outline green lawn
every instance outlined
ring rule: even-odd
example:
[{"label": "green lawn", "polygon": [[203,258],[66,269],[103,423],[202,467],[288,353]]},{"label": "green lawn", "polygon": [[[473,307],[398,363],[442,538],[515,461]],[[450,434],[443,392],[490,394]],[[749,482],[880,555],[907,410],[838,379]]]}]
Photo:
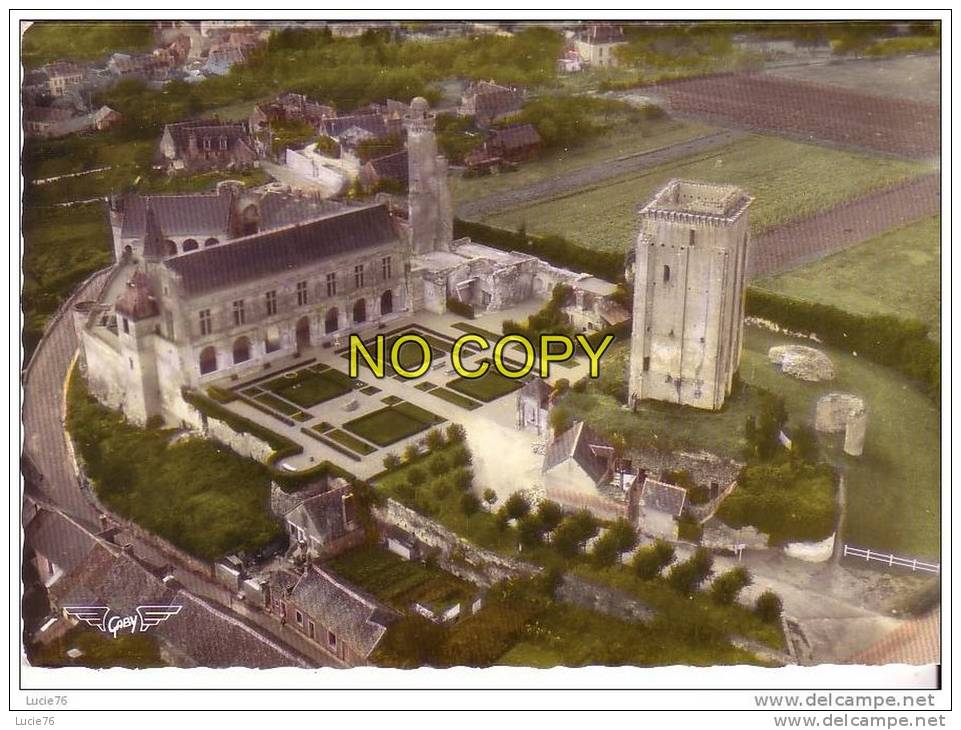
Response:
[{"label": "green lawn", "polygon": [[68,208],[23,208],[23,233],[25,241],[23,265],[23,289],[21,305],[24,312],[24,326],[23,337],[26,360],[39,340],[46,322],[76,285],[91,273],[110,264],[113,258],[110,232],[103,204],[96,203]]},{"label": "green lawn", "polygon": [[665,119],[640,124],[627,122],[619,125],[581,146],[567,150],[561,149],[542,159],[522,164],[516,172],[471,178],[452,176],[450,181],[451,193],[455,204],[466,202],[491,194],[515,189],[541,181],[559,176],[576,169],[614,160],[623,156],[645,152],[707,134],[715,130],[704,125]]},{"label": "green lawn", "polygon": [[[97,630],[83,626],[76,626],[64,635],[39,648],[30,658],[32,666],[47,667],[84,667],[97,669],[119,667],[134,669],[167,666],[160,653],[160,647],[154,635],[147,633],[119,633],[115,638]],[[83,654],[75,659],[66,654],[71,649],[79,649]]]},{"label": "green lawn", "polygon": [[752,229],[757,232],[831,207],[867,191],[887,186],[930,169],[922,164],[837,150],[770,137],[755,135],[722,148],[666,164],[640,174],[631,174],[579,192],[505,211],[482,220],[511,230],[525,225],[529,233],[561,235],[576,243],[604,251],[623,251],[633,244],[637,231],[636,210],[661,186],[674,177],[741,185],[756,198],[751,210]]},{"label": "green lawn", "polygon": [[340,555],[324,565],[351,583],[372,594],[391,607],[406,613],[415,602],[428,607],[447,607],[456,602],[469,601],[477,594],[477,589],[471,584],[437,568],[419,562],[407,561],[379,546],[362,546]]},{"label": "green lawn", "polygon": [[368,455],[376,451],[376,449],[346,432],[338,429],[334,429],[325,433],[326,437],[340,444],[353,451],[363,455]]},{"label": "green lawn", "polygon": [[456,392],[443,388],[431,389],[430,393],[435,396],[453,404],[469,410],[474,410],[482,406],[481,404]]},{"label": "green lawn", "polygon": [[343,429],[379,446],[384,447],[425,430],[434,425],[441,423],[444,419],[414,405],[402,401],[391,406],[386,407],[344,423]]},{"label": "green lawn", "polygon": [[243,458],[211,441],[193,438],[171,444],[175,431],[159,429],[140,429],[126,423],[120,414],[102,407],[89,397],[82,377],[71,376],[67,427],[94,483],[98,496],[110,509],[169,540],[182,549],[202,559],[211,560],[239,550],[252,551],[276,538],[280,531],[279,524],[267,508],[270,474],[264,466],[252,460]]},{"label": "green lawn", "polygon": [[93,21],[45,21],[35,22],[23,33],[21,43],[21,56],[23,64],[29,68],[57,60],[91,61],[100,59],[116,52],[127,52],[149,51],[154,45],[152,21],[113,20]]},{"label": "green lawn", "polygon": [[336,370],[328,368],[311,367],[287,373],[262,384],[263,388],[267,389],[305,409],[346,394],[353,390],[352,381],[347,375]]},{"label": "green lawn", "polygon": [[917,221],[841,252],[783,274],[753,281],[752,286],[796,298],[834,306],[853,313],[866,315],[883,314],[920,320],[930,325],[932,336],[939,339],[941,308],[941,258],[940,253],[941,219],[939,215]]},{"label": "green lawn", "polygon": [[510,379],[496,371],[492,365],[481,378],[469,379],[460,377],[447,383],[447,387],[477,400],[490,402],[510,393],[522,387],[524,383],[523,379]]}]

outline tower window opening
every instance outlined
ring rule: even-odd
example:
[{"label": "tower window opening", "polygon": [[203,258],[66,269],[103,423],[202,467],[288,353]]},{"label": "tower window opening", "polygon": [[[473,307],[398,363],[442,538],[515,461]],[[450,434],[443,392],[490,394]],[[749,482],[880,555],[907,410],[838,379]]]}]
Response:
[{"label": "tower window opening", "polygon": [[695,245],[695,229],[691,228],[689,232],[689,240],[688,242],[690,247],[696,246]]},{"label": "tower window opening", "polygon": [[663,283],[670,283],[671,273],[670,266],[664,264],[663,269]]}]

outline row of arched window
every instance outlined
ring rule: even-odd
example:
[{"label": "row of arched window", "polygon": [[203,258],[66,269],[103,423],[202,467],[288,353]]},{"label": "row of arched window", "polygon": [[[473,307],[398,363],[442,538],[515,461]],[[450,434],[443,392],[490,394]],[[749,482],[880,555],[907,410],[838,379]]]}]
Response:
[{"label": "row of arched window", "polygon": [[[232,348],[232,365],[241,364],[251,359],[251,342],[248,336],[242,336],[235,339]],[[211,345],[203,348],[199,356],[199,364],[201,376],[218,370],[217,349]],[[303,316],[295,323],[295,338],[298,351],[311,345],[311,335],[310,320],[308,316]],[[339,328],[340,311],[335,307],[327,311],[324,318],[324,335],[334,334]],[[354,303],[352,311],[354,325],[367,322],[367,304],[365,299],[361,298]],[[380,297],[380,315],[393,313],[393,295],[391,290],[386,290]],[[270,352],[278,349],[274,333],[269,332],[265,338],[265,351]]]},{"label": "row of arched window", "polygon": [[[197,250],[201,247],[197,239],[189,238],[184,240],[179,249],[177,243],[168,239],[164,241],[164,254],[167,256],[174,256],[181,252],[185,253]],[[204,240],[203,247],[209,247],[217,245],[221,242],[216,237],[211,237]]]}]

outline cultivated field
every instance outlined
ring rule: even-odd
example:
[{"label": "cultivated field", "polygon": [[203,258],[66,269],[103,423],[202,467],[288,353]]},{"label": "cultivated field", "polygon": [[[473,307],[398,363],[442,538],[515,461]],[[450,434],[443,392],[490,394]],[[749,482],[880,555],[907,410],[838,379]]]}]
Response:
[{"label": "cultivated field", "polygon": [[666,101],[671,111],[716,124],[733,126],[809,140],[820,140],[841,145],[918,158],[934,158],[940,154],[940,122],[938,105],[891,99],[847,90],[839,87],[793,80],[762,74],[734,74],[674,82],[655,87],[655,91]]},{"label": "cultivated field", "polygon": [[858,314],[885,314],[921,320],[928,324],[934,337],[939,337],[941,309],[941,278],[940,251],[941,217],[936,215],[912,223],[815,262],[780,275],[754,280],[751,285],[792,297],[830,305]]},{"label": "cultivated field", "polygon": [[637,210],[658,187],[675,177],[741,185],[757,198],[751,210],[752,228],[758,232],[825,210],[866,192],[891,185],[924,172],[928,168],[918,163],[871,156],[762,136],[751,136],[729,146],[636,174],[614,179],[607,183],[569,195],[509,210],[484,219],[488,223],[514,229],[524,224],[529,232],[559,234],[577,243],[602,250],[624,251],[633,243],[637,229]]},{"label": "cultivated field", "polygon": [[787,67],[768,71],[770,75],[790,79],[831,85],[857,92],[889,98],[910,100],[923,103],[938,104],[941,98],[940,79],[940,56],[932,54],[840,61],[822,64]]}]

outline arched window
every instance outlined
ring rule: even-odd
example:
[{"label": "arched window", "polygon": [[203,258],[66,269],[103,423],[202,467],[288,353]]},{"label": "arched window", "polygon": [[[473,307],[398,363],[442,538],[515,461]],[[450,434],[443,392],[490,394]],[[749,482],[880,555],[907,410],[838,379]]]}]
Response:
[{"label": "arched window", "polygon": [[123,252],[125,257],[129,257],[128,258],[132,256],[133,252],[132,246],[128,244],[124,246]]},{"label": "arched window", "polygon": [[246,361],[250,359],[250,340],[245,336],[235,340],[233,347],[233,361],[235,365]]},{"label": "arched window", "polygon": [[188,239],[183,242],[182,249],[184,253],[196,250],[200,247],[197,241],[193,239]]},{"label": "arched window", "polygon": [[365,322],[367,318],[366,305],[366,300],[362,298],[356,301],[353,308],[353,323],[361,323]]},{"label": "arched window", "polygon": [[280,336],[280,332],[278,326],[270,326],[266,328],[265,337],[265,353],[271,353],[281,349]]},{"label": "arched window", "polygon": [[204,243],[204,247],[209,247],[217,245],[219,242],[218,238],[212,237],[207,239]]},{"label": "arched window", "polygon": [[380,311],[381,315],[390,314],[393,310],[393,297],[392,290],[387,290],[381,295],[380,302]]},{"label": "arched window", "polygon": [[331,309],[326,313],[325,320],[325,334],[330,334],[338,330],[339,321],[339,313],[337,307]]},{"label": "arched window", "polygon": [[309,318],[306,316],[302,316],[297,322],[295,328],[295,337],[298,351],[299,350],[310,346],[311,339]]},{"label": "arched window", "polygon": [[217,362],[216,351],[213,346],[207,346],[200,352],[199,361],[200,371],[201,375],[207,374],[217,370]]},{"label": "arched window", "polygon": [[168,239],[164,241],[164,256],[176,256],[178,252],[177,244],[173,241]]}]

